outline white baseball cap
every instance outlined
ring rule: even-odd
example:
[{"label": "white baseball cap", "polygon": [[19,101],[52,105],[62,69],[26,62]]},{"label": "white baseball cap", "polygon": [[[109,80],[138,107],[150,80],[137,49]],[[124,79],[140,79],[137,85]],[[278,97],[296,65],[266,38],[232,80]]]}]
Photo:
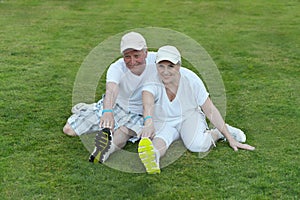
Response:
[{"label": "white baseball cap", "polygon": [[178,64],[180,62],[181,64],[181,57],[180,53],[176,47],[167,45],[167,46],[160,47],[158,50],[156,58],[156,63],[158,63],[165,60],[165,61],[169,61],[173,63],[174,64]]},{"label": "white baseball cap", "polygon": [[145,48],[147,48],[146,42],[143,36],[140,34],[136,32],[129,32],[122,37],[120,45],[120,49],[121,53],[128,49],[141,50]]}]

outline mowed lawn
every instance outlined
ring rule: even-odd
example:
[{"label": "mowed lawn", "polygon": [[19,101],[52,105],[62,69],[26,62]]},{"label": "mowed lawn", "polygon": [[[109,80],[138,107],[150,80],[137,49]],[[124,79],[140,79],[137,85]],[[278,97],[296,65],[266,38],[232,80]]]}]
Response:
[{"label": "mowed lawn", "polygon": [[[0,0],[0,143],[1,147],[0,156],[0,199],[175,199],[300,199],[300,162],[299,158],[300,110],[300,64],[299,59],[300,5],[299,1],[241,1],[156,1],[109,1],[105,0],[97,1],[48,1],[26,0],[20,1]],[[247,135],[247,142],[257,148],[254,152],[242,151],[234,152],[226,142],[221,142],[206,156],[200,159],[197,153],[186,152],[173,163],[163,168],[160,175],[149,175],[145,173],[129,173],[110,168],[106,165],[88,163],[89,153],[79,138],[68,137],[62,134],[62,128],[71,113],[73,88],[77,73],[86,57],[98,44],[119,33],[142,27],[158,27],[177,31],[190,37],[205,48],[218,67],[225,86],[227,107],[225,121],[244,130]],[[99,99],[104,91],[105,80],[102,76],[98,86],[95,101]],[[134,152],[137,144],[128,144],[127,149]]]}]

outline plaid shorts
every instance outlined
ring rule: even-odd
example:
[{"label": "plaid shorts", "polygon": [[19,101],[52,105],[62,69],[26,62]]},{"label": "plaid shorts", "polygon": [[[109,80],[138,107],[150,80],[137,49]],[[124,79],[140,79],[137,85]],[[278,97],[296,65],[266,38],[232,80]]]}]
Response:
[{"label": "plaid shorts", "polygon": [[[79,110],[69,117],[68,122],[78,136],[79,135],[96,132],[100,130],[99,123],[100,125],[100,119],[102,115],[103,105],[103,98],[96,103],[88,105]],[[124,126],[132,130],[136,133],[138,133],[142,130],[143,126],[143,117],[142,115],[126,111],[120,106],[116,104],[113,109],[113,112],[115,121],[115,125],[114,129]]]}]

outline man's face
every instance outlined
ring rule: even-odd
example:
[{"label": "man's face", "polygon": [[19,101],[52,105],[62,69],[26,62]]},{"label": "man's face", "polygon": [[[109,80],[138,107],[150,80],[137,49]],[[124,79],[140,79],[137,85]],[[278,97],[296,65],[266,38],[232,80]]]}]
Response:
[{"label": "man's face", "polygon": [[141,75],[145,68],[147,54],[147,50],[138,50],[128,49],[130,50],[125,50],[123,54],[123,58],[127,68],[133,73],[137,75]]},{"label": "man's face", "polygon": [[168,84],[177,83],[179,79],[180,75],[179,73],[180,65],[178,64],[174,64],[169,61],[162,61],[157,64],[157,68],[158,74],[160,78],[163,82],[164,84]]}]

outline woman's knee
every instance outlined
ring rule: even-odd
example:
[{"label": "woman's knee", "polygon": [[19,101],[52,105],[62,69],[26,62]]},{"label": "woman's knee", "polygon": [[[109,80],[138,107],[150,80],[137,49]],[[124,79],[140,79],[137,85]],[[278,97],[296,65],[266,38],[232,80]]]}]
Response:
[{"label": "woman's knee", "polygon": [[192,152],[199,153],[204,153],[208,151],[209,151],[210,148],[203,147],[199,146],[197,147],[191,146],[186,148],[188,149],[188,150]]},{"label": "woman's knee", "polygon": [[189,151],[199,153],[203,153],[209,151],[212,145],[213,145],[211,140],[206,140],[202,141],[192,141],[188,144],[185,144],[186,147]]}]

